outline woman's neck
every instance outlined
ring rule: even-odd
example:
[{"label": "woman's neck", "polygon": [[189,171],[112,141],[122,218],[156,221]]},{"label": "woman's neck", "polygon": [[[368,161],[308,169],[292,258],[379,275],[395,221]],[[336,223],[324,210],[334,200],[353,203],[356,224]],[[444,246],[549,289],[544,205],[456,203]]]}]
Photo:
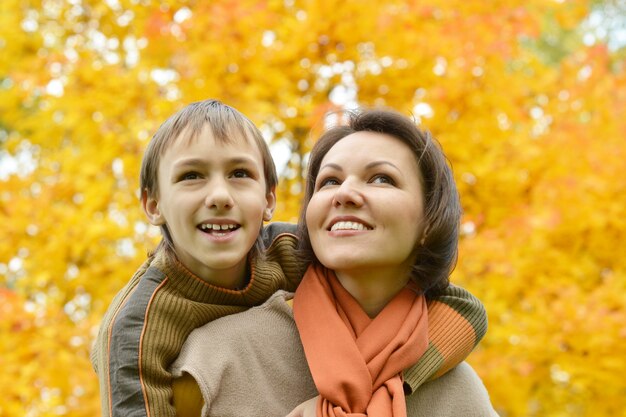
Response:
[{"label": "woman's neck", "polygon": [[335,271],[336,276],[342,285],[356,300],[370,318],[372,318],[379,314],[391,299],[403,288],[404,288],[410,279],[408,271],[398,271],[378,270],[369,268],[365,271]]}]

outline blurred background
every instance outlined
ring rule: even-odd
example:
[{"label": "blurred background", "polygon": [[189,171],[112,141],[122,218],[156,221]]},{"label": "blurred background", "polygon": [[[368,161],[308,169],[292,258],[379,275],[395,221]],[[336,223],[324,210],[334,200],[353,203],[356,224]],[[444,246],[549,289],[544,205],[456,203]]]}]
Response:
[{"label": "blurred background", "polygon": [[147,225],[138,201],[138,171],[143,150],[160,123],[186,103],[212,97],[238,108],[258,125],[271,145],[281,176],[277,220],[296,221],[307,154],[324,125],[327,111],[358,106],[386,105],[412,116],[440,141],[453,166],[464,209],[460,257],[451,281],[468,289],[483,300],[491,319],[488,334],[468,360],[483,379],[500,416],[626,416],[626,4],[621,0],[386,0],[382,1],[276,0],[151,1],[145,0],[1,0],[0,5],[0,365],[0,416],[100,416],[97,381],[87,356],[108,303],[159,240],[158,231]]}]

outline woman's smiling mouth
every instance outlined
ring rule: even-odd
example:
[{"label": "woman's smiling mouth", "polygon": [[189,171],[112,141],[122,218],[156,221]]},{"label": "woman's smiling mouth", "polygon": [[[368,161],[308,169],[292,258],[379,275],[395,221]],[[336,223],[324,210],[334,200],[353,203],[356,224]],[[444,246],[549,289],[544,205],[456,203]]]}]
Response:
[{"label": "woman's smiling mouth", "polygon": [[331,231],[348,230],[354,230],[359,231],[372,230],[372,228],[367,226],[362,223],[354,221],[340,221],[333,224],[329,230]]}]

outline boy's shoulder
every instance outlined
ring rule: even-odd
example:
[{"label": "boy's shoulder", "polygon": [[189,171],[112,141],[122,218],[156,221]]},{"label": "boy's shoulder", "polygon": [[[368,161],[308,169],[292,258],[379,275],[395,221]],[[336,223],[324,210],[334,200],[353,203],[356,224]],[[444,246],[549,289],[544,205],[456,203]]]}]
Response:
[{"label": "boy's shoulder", "polygon": [[297,225],[295,224],[283,222],[272,222],[262,228],[261,233],[261,237],[265,248],[269,248],[274,242],[277,238],[281,238],[283,236],[287,236],[292,239],[297,239]]},{"label": "boy's shoulder", "polygon": [[165,277],[163,273],[154,265],[155,257],[150,255],[137,270],[126,284],[116,295],[110,304],[108,308],[102,323],[103,327],[110,327],[128,315],[130,311],[134,311],[139,299],[144,300],[144,305],[146,298],[150,298],[151,294]]},{"label": "boy's shoulder", "polygon": [[109,339],[115,323],[119,318],[124,315],[122,311],[137,294],[137,289],[145,276],[151,269],[152,256],[149,256],[136,271],[128,282],[118,292],[114,297],[108,307],[100,324],[98,334],[91,353],[91,360],[96,372],[100,374],[99,370],[107,369],[108,365],[109,345]]}]

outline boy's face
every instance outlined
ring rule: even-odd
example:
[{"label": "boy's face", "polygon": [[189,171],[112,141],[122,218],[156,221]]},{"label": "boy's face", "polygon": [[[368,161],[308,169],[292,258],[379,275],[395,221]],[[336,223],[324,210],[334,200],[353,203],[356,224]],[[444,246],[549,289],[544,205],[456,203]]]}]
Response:
[{"label": "boy's face", "polygon": [[230,288],[239,287],[245,279],[247,255],[257,238],[263,221],[270,219],[275,205],[274,190],[267,192],[261,152],[252,139],[236,138],[230,143],[217,143],[210,129],[206,126],[194,140],[182,140],[178,137],[163,154],[160,161],[158,174],[159,194],[155,199],[144,195],[142,201],[150,222],[155,225],[166,224],[174,244],[175,251],[180,261],[195,274],[214,285]]}]

